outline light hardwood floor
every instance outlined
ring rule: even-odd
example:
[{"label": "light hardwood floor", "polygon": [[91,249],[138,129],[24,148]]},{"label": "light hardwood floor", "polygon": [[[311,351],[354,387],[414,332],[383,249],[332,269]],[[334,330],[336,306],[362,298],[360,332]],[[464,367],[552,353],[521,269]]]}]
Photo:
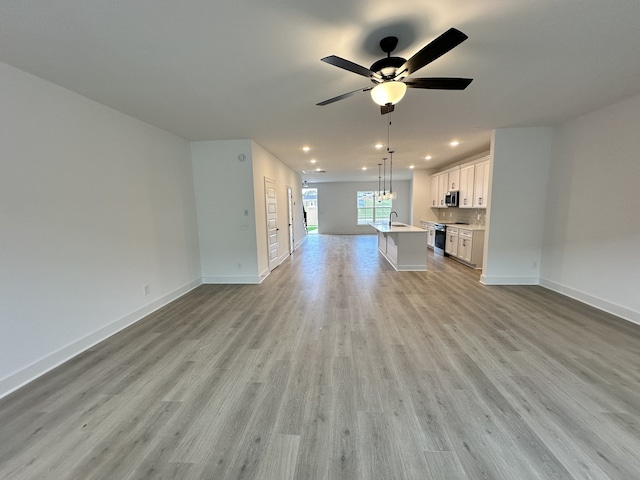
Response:
[{"label": "light hardwood floor", "polygon": [[376,252],[376,236],[312,236],[291,258],[273,272],[262,285],[204,285],[0,401],[0,479],[310,479],[622,479],[640,479],[640,327],[539,287],[489,287],[479,284],[479,273],[443,257],[429,255],[429,272],[395,272]]}]

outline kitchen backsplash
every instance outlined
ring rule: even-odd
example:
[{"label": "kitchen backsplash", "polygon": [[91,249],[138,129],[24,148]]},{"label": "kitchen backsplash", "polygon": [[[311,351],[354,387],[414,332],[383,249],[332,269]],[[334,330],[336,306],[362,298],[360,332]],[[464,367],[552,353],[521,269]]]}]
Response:
[{"label": "kitchen backsplash", "polygon": [[484,226],[486,219],[486,209],[462,209],[453,207],[455,208],[438,209],[438,220],[444,222],[454,222],[467,223],[471,225],[479,225]]}]

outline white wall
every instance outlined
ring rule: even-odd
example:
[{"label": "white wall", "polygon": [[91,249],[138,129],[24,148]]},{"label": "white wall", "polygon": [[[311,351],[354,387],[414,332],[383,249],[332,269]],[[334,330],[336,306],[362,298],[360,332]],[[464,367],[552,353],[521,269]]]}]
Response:
[{"label": "white wall", "polygon": [[[256,210],[253,187],[253,167],[252,142],[248,140],[226,140],[220,141],[192,142],[191,146],[196,202],[196,206],[202,277],[204,283],[259,283],[258,256],[256,250]],[[238,155],[245,155],[245,160],[241,161]]]},{"label": "white wall", "polygon": [[[372,227],[365,225],[357,225],[357,191],[372,190],[378,190],[378,182],[330,182],[313,184],[312,186],[318,189],[318,200],[319,220],[318,233],[323,234],[372,234],[376,231]],[[393,220],[411,224],[411,199],[410,180],[393,182],[394,189],[397,193],[398,198],[393,201],[393,210],[398,212],[398,218]]]},{"label": "white wall", "polygon": [[[0,62],[0,397],[198,285],[200,277],[193,186],[188,142]],[[150,295],[144,295],[143,285],[150,285]]]},{"label": "white wall", "polygon": [[[297,247],[305,237],[302,212],[301,177],[258,144],[250,140],[223,140],[215,141],[193,142],[191,146],[195,189],[202,274],[204,283],[260,283],[269,273],[264,186],[264,176],[276,181],[277,194],[280,262],[288,258],[288,235],[287,186],[292,187],[294,202],[294,234]],[[244,155],[244,162],[239,159],[239,155]]]},{"label": "white wall", "polygon": [[277,194],[278,226],[279,263],[289,257],[288,208],[287,187],[291,187],[293,198],[293,218],[294,248],[298,247],[306,238],[302,202],[302,181],[299,175],[271,154],[256,142],[252,142],[253,161],[253,187],[255,194],[257,252],[258,256],[258,271],[263,278],[269,271],[267,227],[266,222],[266,199],[264,189],[264,181],[265,177],[275,181]]},{"label": "white wall", "polygon": [[430,174],[430,170],[420,169],[422,170],[414,170],[411,185],[412,206],[411,221],[412,225],[420,227],[420,220],[433,221],[437,220],[437,216],[430,207],[431,189]]},{"label": "white wall", "polygon": [[636,96],[568,122],[556,128],[554,134],[547,207],[545,214],[544,247],[542,261],[541,284],[622,317],[640,323],[640,217],[640,137],[638,128],[640,124],[640,96]]},{"label": "white wall", "polygon": [[487,213],[487,230],[485,234],[484,265],[481,281],[486,284],[537,284],[539,280],[547,186],[551,151],[552,129],[544,127],[498,129],[493,132],[491,152],[492,162]]}]

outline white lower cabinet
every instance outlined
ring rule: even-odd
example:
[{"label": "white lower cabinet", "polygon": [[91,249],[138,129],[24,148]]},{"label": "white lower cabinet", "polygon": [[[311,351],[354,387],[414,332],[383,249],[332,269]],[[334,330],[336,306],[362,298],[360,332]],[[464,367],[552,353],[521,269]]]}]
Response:
[{"label": "white lower cabinet", "polygon": [[459,239],[458,228],[454,228],[446,227],[446,237],[445,252],[451,256],[458,257],[458,249]]},{"label": "white lower cabinet", "polygon": [[428,224],[427,227],[427,246],[433,249],[435,244],[435,228],[434,224]]},{"label": "white lower cabinet", "polygon": [[469,263],[471,262],[471,258],[473,239],[473,235],[471,231],[460,230],[459,234],[458,257],[465,262]]},{"label": "white lower cabinet", "polygon": [[459,229],[458,236],[458,242],[457,259],[476,269],[482,268],[483,260],[484,231],[480,230],[469,230]]},{"label": "white lower cabinet", "polygon": [[427,230],[427,247],[433,249],[435,244],[435,224],[431,222],[423,221],[420,222],[422,228],[426,230]]}]

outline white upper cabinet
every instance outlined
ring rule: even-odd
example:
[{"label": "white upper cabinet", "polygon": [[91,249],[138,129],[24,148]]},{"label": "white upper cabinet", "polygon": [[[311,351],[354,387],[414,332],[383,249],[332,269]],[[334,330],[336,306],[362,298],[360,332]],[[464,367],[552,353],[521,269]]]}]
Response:
[{"label": "white upper cabinet", "polygon": [[459,181],[460,183],[458,204],[459,208],[473,208],[474,189],[475,169],[475,164],[463,166],[460,170],[460,177]]},{"label": "white upper cabinet", "polygon": [[431,176],[431,194],[430,207],[435,208],[446,208],[445,201],[445,196],[447,192],[448,180],[448,173],[445,172]]},{"label": "white upper cabinet", "polygon": [[460,190],[460,167],[455,167],[444,174],[448,176],[447,191],[455,191]]},{"label": "white upper cabinet", "polygon": [[475,164],[474,197],[473,208],[487,208],[487,204],[489,187],[489,181],[490,161],[488,160]]},{"label": "white upper cabinet", "polygon": [[438,196],[439,194],[438,201],[439,201],[438,208],[447,208],[445,201],[445,197],[448,190],[447,188],[448,184],[448,173],[444,173],[438,176]]},{"label": "white upper cabinet", "polygon": [[439,176],[434,174],[431,178],[431,184],[430,207],[435,208],[439,208],[439,195],[438,186]]},{"label": "white upper cabinet", "polygon": [[487,208],[487,204],[489,189],[490,159],[488,156],[478,160],[452,168],[444,172],[438,173],[431,176],[431,190],[430,207],[435,208],[447,208],[445,201],[446,192],[453,191],[459,191],[458,200],[458,208]]}]

